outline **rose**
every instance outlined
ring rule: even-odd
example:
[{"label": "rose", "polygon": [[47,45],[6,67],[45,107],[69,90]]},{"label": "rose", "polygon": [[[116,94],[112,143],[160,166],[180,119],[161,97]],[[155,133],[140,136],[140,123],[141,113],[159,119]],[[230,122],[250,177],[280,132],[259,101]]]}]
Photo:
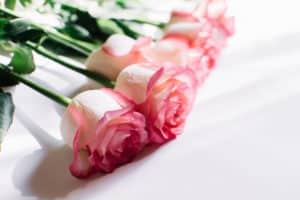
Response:
[{"label": "rose", "polygon": [[200,86],[208,75],[215,63],[214,63],[217,58],[217,56],[213,50],[209,48],[192,48],[188,46],[186,41],[184,38],[176,37],[168,37],[160,40],[147,47],[143,48],[142,52],[144,57],[147,62],[152,63],[159,66],[175,66],[175,68],[181,67],[182,68],[188,68],[194,71],[196,75],[198,84],[196,85]]},{"label": "rose", "polygon": [[148,142],[148,134],[145,129],[145,119],[143,115],[134,110],[135,105],[132,101],[115,91],[108,89],[103,89],[99,90],[92,90],[84,92],[76,96],[68,107],[64,115],[61,126],[62,135],[66,143],[73,148],[73,160],[70,167],[71,174],[79,178],[84,178],[96,172],[110,172],[120,165],[131,161],[143,148]]},{"label": "rose", "polygon": [[198,4],[194,11],[190,12],[174,11],[172,13],[171,18],[167,26],[164,39],[169,39],[185,41],[189,46],[187,63],[187,66],[193,70],[197,76],[198,85],[202,84],[205,78],[213,68],[222,50],[226,43],[227,38],[233,34],[234,27],[233,26],[233,18],[225,16],[227,8],[224,0],[206,0]]},{"label": "rose", "polygon": [[233,34],[234,30],[234,21],[233,17],[226,17],[227,6],[225,0],[205,0],[199,4],[192,12],[173,11],[169,22],[166,28],[165,37],[178,37],[185,38],[189,44],[193,47],[203,48],[205,45],[206,49],[211,43],[214,47],[219,46],[219,48],[224,46],[227,38]]},{"label": "rose", "polygon": [[233,17],[228,17],[226,16],[227,8],[226,1],[224,0],[205,0],[200,2],[192,12],[180,11],[176,11],[175,9],[172,13],[167,27],[169,27],[175,24],[180,23],[196,23],[207,24],[207,23],[211,25],[220,32],[223,32],[228,36],[232,35],[234,31],[234,21]]},{"label": "rose", "polygon": [[115,34],[110,36],[107,40],[100,48],[96,50],[91,54],[87,60],[86,65],[89,70],[96,72],[103,75],[111,80],[115,80],[121,70],[125,67],[131,64],[139,63],[139,62],[143,61],[143,57],[140,51],[144,46],[150,45],[152,39],[147,37],[136,40],[131,38],[124,35],[119,34]]},{"label": "rose", "polygon": [[130,97],[135,100],[138,105],[138,110],[145,115],[147,123],[147,127],[149,134],[150,142],[160,144],[164,143],[174,138],[178,135],[182,133],[186,119],[192,107],[196,93],[196,80],[193,72],[187,68],[177,67],[173,66],[169,68],[165,67],[159,68],[150,64],[141,64],[137,65],[131,65],[124,69],[119,75],[116,82],[116,90],[117,90],[126,94]]},{"label": "rose", "polygon": [[213,53],[213,51],[208,51],[204,48],[190,48],[187,44],[186,40],[184,38],[176,37],[168,37],[160,40],[148,46],[143,48],[142,51],[144,57],[146,61],[153,63],[160,66],[173,66],[192,69],[195,73],[197,77],[198,86],[200,86],[203,82],[211,70],[210,67],[215,64],[213,62],[216,57]]}]

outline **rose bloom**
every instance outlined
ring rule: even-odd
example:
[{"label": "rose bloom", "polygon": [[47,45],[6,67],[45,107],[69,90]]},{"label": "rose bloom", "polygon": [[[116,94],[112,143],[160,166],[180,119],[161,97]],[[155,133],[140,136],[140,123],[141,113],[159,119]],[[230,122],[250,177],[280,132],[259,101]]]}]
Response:
[{"label": "rose bloom", "polygon": [[137,64],[129,66],[122,71],[119,75],[116,82],[116,90],[128,95],[130,97],[135,100],[138,105],[138,110],[145,115],[147,123],[147,127],[149,134],[149,138],[151,143],[161,144],[173,139],[178,135],[182,134],[186,119],[192,107],[195,97],[197,88],[196,85],[196,79],[193,72],[187,68],[177,67],[174,66],[170,67],[159,67],[152,64]]},{"label": "rose bloom", "polygon": [[171,17],[167,26],[166,31],[166,35],[171,34],[180,35],[184,35],[191,39],[195,39],[195,36],[201,34],[203,38],[203,36],[208,33],[213,32],[215,37],[218,33],[221,40],[232,35],[234,31],[234,18],[226,16],[227,9],[226,0],[205,0],[200,2],[192,12],[176,11],[176,10],[172,12]]},{"label": "rose bloom", "polygon": [[72,175],[79,178],[85,178],[96,172],[112,172],[118,166],[131,161],[143,148],[148,142],[148,134],[145,129],[145,117],[140,113],[135,111],[135,105],[132,101],[115,91],[108,89],[103,89],[99,90],[92,90],[86,91],[76,96],[66,110],[61,123],[61,131],[63,138],[68,145],[73,148],[73,160],[70,167]]},{"label": "rose bloom", "polygon": [[106,42],[98,49],[93,52],[88,58],[86,62],[86,67],[90,70],[105,76],[106,77],[111,80],[115,80],[122,69],[128,65],[138,63],[144,60],[143,56],[141,54],[141,49],[151,43],[151,38],[146,37],[135,40],[127,36],[119,34],[114,34],[108,38]]},{"label": "rose bloom", "polygon": [[233,34],[234,30],[234,22],[233,17],[227,17],[226,14],[227,8],[225,0],[204,0],[198,4],[198,6],[191,12],[173,11],[165,32],[164,39],[170,39],[184,41],[188,44],[189,48],[188,52],[187,67],[191,68],[196,74],[198,81],[198,85],[202,84],[204,79],[214,67],[220,55],[221,51],[226,44],[227,38]]},{"label": "rose bloom", "polygon": [[168,38],[164,38],[144,48],[143,48],[142,52],[144,57],[147,62],[153,63],[159,66],[176,66],[175,68],[179,67],[184,68],[188,68],[193,70],[197,78],[197,85],[200,86],[208,75],[210,71],[212,66],[214,65],[214,61],[216,57],[213,53],[213,51],[209,51],[204,48],[190,48],[185,40],[178,37],[170,37]]}]

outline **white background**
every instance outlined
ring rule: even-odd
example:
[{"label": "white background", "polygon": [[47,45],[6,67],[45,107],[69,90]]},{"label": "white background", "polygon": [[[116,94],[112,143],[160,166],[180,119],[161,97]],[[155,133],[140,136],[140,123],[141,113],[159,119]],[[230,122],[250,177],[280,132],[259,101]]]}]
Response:
[{"label": "white background", "polygon": [[[40,95],[21,85],[17,86],[14,97],[17,109],[14,123],[3,145],[0,157],[0,199],[72,199],[147,200],[160,199],[187,200],[300,200],[300,48],[300,4],[295,0],[228,0],[231,13],[236,17],[236,35],[232,38],[217,67],[200,91],[196,104],[187,124],[185,133],[177,139],[156,150],[148,151],[134,162],[118,169],[112,174],[100,176],[84,181],[76,180],[69,175],[68,168],[72,153],[60,143],[59,129],[60,115],[63,109]],[[71,88],[80,87],[85,80],[79,76],[45,60],[40,60],[41,65],[34,75],[35,79],[64,94],[68,94]]]}]

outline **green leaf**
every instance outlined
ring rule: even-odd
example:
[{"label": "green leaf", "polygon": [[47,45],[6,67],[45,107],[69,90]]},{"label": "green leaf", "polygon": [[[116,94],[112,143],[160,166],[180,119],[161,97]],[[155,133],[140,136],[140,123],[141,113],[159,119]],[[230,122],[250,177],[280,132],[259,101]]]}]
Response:
[{"label": "green leaf", "polygon": [[11,94],[4,92],[1,89],[0,92],[0,146],[6,134],[11,125],[13,120],[13,116],[15,108],[11,95]]},{"label": "green leaf", "polygon": [[4,3],[5,7],[9,9],[14,10],[17,2],[16,0],[5,0]]},{"label": "green leaf", "polygon": [[45,35],[45,32],[39,29],[33,28],[30,22],[24,19],[13,19],[15,20],[11,20],[5,27],[6,34],[9,35],[12,40],[22,42],[30,40],[31,41],[36,41],[40,39],[41,37]]},{"label": "green leaf", "polygon": [[83,27],[79,25],[73,24],[66,24],[64,28],[59,30],[61,32],[68,35],[73,38],[80,40],[88,41],[92,41],[92,39],[90,33]]},{"label": "green leaf", "polygon": [[[62,4],[60,14],[66,25],[67,24],[75,24],[80,26],[86,29],[94,39],[104,41],[111,35],[106,32],[111,32],[113,31],[104,28],[104,31],[102,30],[101,25],[101,23],[99,27],[99,23],[96,18],[92,16],[86,11],[68,4]],[[116,25],[110,25],[107,27],[111,26],[115,27]],[[115,30],[115,28],[110,29]]]},{"label": "green leaf", "polygon": [[32,0],[20,0],[21,5],[24,7],[25,7],[30,4],[32,4]]},{"label": "green leaf", "polygon": [[[9,77],[9,73],[5,71],[1,70],[0,71],[0,87],[6,87],[13,86],[18,84],[18,81],[14,79],[10,76]],[[7,69],[8,71],[11,69]]]},{"label": "green leaf", "polygon": [[2,18],[0,18],[0,40],[1,40],[5,38],[6,38],[7,34],[5,28],[8,24],[10,22],[6,19]]},{"label": "green leaf", "polygon": [[134,30],[130,28],[128,24],[126,24],[126,22],[121,21],[123,20],[115,19],[111,19],[111,21],[115,22],[124,32],[126,35],[135,39],[139,38],[141,35],[141,34]]},{"label": "green leaf", "polygon": [[127,0],[116,0],[116,4],[119,6],[124,9],[127,8],[126,1]]},{"label": "green leaf", "polygon": [[9,66],[11,66],[13,71],[20,74],[26,74],[30,73],[34,71],[36,67],[34,63],[34,60],[31,49],[28,48],[28,47],[8,41],[0,41],[0,50],[2,50],[9,53],[13,53],[12,59],[11,60]]},{"label": "green leaf", "polygon": [[51,8],[55,8],[54,7],[56,3],[55,0],[45,0],[44,3],[44,5],[50,5]]},{"label": "green leaf", "polygon": [[36,67],[34,61],[33,55],[31,49],[21,45],[16,45],[14,48],[13,52],[13,56],[9,65],[13,67],[13,71],[20,74],[27,74],[32,73],[35,69]]},{"label": "green leaf", "polygon": [[42,46],[48,50],[56,54],[67,56],[80,57],[85,57],[85,55],[79,52],[68,46],[52,40],[48,39],[47,39],[43,42]]}]

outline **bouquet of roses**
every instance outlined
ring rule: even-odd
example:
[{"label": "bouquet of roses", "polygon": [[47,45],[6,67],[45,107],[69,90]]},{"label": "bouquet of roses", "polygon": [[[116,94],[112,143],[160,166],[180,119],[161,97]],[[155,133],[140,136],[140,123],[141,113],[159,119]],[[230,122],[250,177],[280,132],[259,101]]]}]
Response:
[{"label": "bouquet of roses", "polygon": [[[195,6],[192,12],[173,10],[168,21],[164,23],[138,19],[106,19],[106,29],[109,25],[110,32],[105,31],[98,18],[94,17],[87,12],[68,5],[60,6],[71,15],[80,17],[72,21],[66,19],[64,28],[50,28],[22,20],[10,10],[2,8],[0,12],[0,38],[3,49],[13,54],[10,64],[0,64],[0,80],[1,86],[16,85],[19,81],[25,84],[66,107],[61,124],[61,132],[64,140],[73,150],[73,160],[70,166],[70,171],[75,177],[84,178],[98,172],[106,173],[111,172],[117,167],[133,160],[146,146],[163,144],[175,138],[183,132],[186,120],[193,106],[198,88],[202,86],[206,78],[214,67],[228,39],[234,32],[234,23],[233,18],[226,15],[227,8],[224,0],[203,0]],[[31,50],[101,83],[104,87],[100,89],[84,91],[71,99],[56,93],[28,79],[23,75],[33,72],[35,67]],[[12,117],[14,110],[11,95],[5,92],[0,92],[0,133],[2,138],[12,122]],[[85,67],[75,65],[59,56],[59,52],[52,49],[54,45],[65,51],[71,51],[86,57]],[[162,34],[156,39],[138,32],[132,28],[131,23],[145,24],[157,27]],[[117,5],[125,9],[132,9],[123,1],[117,1]],[[91,25],[84,24],[81,17],[89,21]],[[53,6],[58,4],[51,0]],[[102,43],[100,47],[96,45]]]}]

